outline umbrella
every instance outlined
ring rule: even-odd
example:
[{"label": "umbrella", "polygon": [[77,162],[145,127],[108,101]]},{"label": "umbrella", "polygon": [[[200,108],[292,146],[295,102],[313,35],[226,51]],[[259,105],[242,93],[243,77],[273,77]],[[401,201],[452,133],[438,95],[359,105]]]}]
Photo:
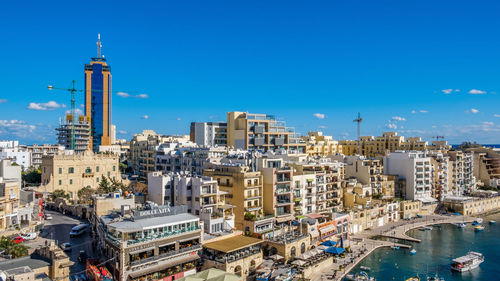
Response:
[{"label": "umbrella", "polygon": [[276,261],[283,259],[284,259],[284,257],[277,254],[271,256],[268,258],[270,258]]},{"label": "umbrella", "polygon": [[324,250],[328,248],[329,248],[329,246],[323,245],[319,245],[316,249],[324,251],[322,250]]},{"label": "umbrella", "polygon": [[345,251],[343,248],[329,247],[331,248],[326,249],[325,251],[326,253],[330,253],[333,254],[338,255]]},{"label": "umbrella", "polygon": [[301,260],[296,260],[291,263],[295,265],[301,266],[305,264],[306,264],[306,262]]},{"label": "umbrella", "polygon": [[330,240],[328,240],[323,242],[319,245],[330,246],[328,247],[334,246],[338,243],[337,242]]},{"label": "umbrella", "polygon": [[303,254],[296,258],[304,260],[308,260],[311,256],[309,252],[307,252]]},{"label": "umbrella", "polygon": [[321,253],[321,250],[317,249],[314,249],[310,251],[309,252],[311,256],[315,256]]}]

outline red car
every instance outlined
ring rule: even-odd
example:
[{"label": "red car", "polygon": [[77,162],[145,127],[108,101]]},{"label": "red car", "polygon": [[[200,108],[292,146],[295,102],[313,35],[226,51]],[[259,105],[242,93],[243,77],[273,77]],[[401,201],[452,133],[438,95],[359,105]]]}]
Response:
[{"label": "red car", "polygon": [[24,241],[24,238],[23,238],[19,236],[16,236],[12,238],[11,241],[17,244],[18,244]]}]

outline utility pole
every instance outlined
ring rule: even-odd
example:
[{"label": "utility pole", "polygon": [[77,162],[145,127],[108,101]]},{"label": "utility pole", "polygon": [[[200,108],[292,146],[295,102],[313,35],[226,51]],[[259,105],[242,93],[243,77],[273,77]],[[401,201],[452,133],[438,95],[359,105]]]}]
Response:
[{"label": "utility pole", "polygon": [[359,112],[358,113],[358,118],[352,121],[357,123],[357,127],[358,141],[358,153],[361,157],[361,148],[360,131],[360,127],[362,120],[362,119]]}]

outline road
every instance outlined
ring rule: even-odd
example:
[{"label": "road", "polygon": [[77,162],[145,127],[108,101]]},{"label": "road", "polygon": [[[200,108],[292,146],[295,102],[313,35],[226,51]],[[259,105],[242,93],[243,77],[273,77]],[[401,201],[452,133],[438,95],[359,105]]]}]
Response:
[{"label": "road", "polygon": [[41,237],[50,240],[55,240],[58,246],[68,242],[71,243],[73,248],[71,252],[66,252],[70,259],[75,264],[70,269],[70,273],[72,274],[83,271],[85,269],[85,265],[78,262],[78,257],[80,250],[85,250],[89,256],[92,256],[92,239],[88,233],[86,233],[79,237],[74,238],[70,238],[69,234],[72,228],[77,225],[83,223],[89,223],[76,218],[64,215],[58,212],[45,210],[45,212],[52,215],[53,219],[45,221],[44,228],[40,234]]}]

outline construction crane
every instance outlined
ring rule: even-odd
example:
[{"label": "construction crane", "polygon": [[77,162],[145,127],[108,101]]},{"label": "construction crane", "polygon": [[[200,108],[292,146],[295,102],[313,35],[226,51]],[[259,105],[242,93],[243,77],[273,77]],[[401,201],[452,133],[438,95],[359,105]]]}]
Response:
[{"label": "construction crane", "polygon": [[358,154],[361,155],[361,148],[360,131],[360,127],[362,120],[362,119],[359,112],[358,113],[358,118],[352,121],[357,123],[357,127],[358,143]]},{"label": "construction crane", "polygon": [[60,88],[52,86],[53,85],[48,85],[48,89],[51,90],[58,90],[67,91],[71,93],[71,149],[75,151],[75,130],[74,126],[75,118],[75,93],[78,92],[83,92],[83,90],[77,89],[75,87],[75,80],[72,80],[72,87],[70,88]]}]

